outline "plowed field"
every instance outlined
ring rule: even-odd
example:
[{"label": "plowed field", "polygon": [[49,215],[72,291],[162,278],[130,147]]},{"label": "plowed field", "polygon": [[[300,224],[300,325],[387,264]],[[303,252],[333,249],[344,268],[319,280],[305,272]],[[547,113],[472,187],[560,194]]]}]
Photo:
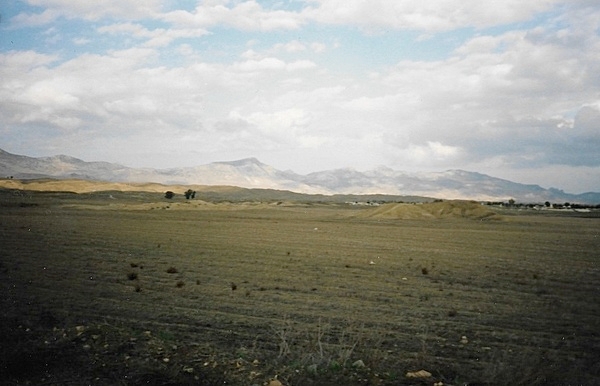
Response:
[{"label": "plowed field", "polygon": [[600,217],[506,212],[486,221],[489,216],[380,216],[381,209],[335,204],[264,202],[213,203],[177,198],[173,201],[151,193],[31,193],[4,190],[0,194],[0,288],[2,292],[0,375],[3,384],[193,385],[202,384],[264,385],[276,380],[284,385],[432,385],[440,381],[445,385],[600,384]]}]

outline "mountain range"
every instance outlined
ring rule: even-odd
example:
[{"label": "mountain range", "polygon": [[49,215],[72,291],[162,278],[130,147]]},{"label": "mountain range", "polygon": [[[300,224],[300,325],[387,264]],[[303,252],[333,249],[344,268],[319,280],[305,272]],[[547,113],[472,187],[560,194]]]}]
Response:
[{"label": "mountain range", "polygon": [[421,196],[450,199],[467,199],[491,201],[505,201],[511,198],[519,202],[529,203],[542,202],[600,204],[600,193],[570,194],[558,189],[546,189],[536,185],[522,184],[475,172],[460,170],[450,170],[439,172],[408,173],[383,167],[363,172],[348,168],[316,172],[304,175],[289,171],[280,171],[253,158],[227,162],[216,162],[200,166],[162,169],[144,168],[132,168],[109,162],[90,162],[64,155],[37,158],[13,154],[0,149],[0,177],[23,179],[37,179],[42,178],[95,180],[99,181],[140,183],[153,182],[168,185],[227,185],[240,187],[285,190],[308,194],[380,194]]}]

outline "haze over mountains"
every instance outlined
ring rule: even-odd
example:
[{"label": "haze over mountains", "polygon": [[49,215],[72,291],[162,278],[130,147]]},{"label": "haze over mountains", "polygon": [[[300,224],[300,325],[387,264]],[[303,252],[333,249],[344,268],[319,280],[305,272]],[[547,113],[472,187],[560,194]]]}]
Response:
[{"label": "haze over mountains", "polygon": [[474,172],[459,170],[423,173],[409,173],[382,167],[373,170],[362,172],[347,168],[323,171],[303,175],[290,171],[280,171],[253,158],[227,162],[218,162],[192,167],[163,169],[141,168],[132,168],[108,162],[89,162],[63,155],[37,158],[12,154],[0,149],[0,176],[21,179],[51,178],[58,179],[80,179],[113,182],[127,182],[136,183],[153,182],[168,185],[228,185],[249,188],[277,189],[310,194],[376,194],[411,195],[450,199],[468,199],[494,201],[504,201],[512,198],[519,202],[567,202],[593,204],[600,203],[600,193],[569,194],[557,189],[545,189],[537,185],[521,184]]}]

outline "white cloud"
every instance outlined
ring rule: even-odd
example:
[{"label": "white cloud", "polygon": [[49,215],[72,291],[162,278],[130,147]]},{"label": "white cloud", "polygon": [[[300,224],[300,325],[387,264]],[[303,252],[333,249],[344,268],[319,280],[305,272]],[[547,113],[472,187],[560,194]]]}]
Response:
[{"label": "white cloud", "polygon": [[229,2],[204,2],[198,5],[193,12],[181,10],[169,12],[163,15],[162,19],[171,23],[177,27],[183,27],[208,28],[217,25],[225,25],[244,30],[270,31],[284,29],[297,29],[304,23],[303,19],[298,13],[275,9],[265,9],[262,5],[255,1],[243,1],[234,3],[233,7],[228,7]]},{"label": "white cloud", "polygon": [[402,149],[395,154],[395,162],[398,164],[410,165],[413,167],[417,166],[420,168],[442,168],[456,161],[461,155],[461,149],[454,146],[445,145],[436,141],[429,141],[423,145],[413,144],[409,144],[406,148]]},{"label": "white cloud", "polygon": [[291,108],[286,110],[271,112],[264,112],[260,111],[254,112],[246,117],[242,117],[238,112],[232,112],[231,117],[244,120],[254,127],[260,132],[268,136],[276,138],[281,141],[286,141],[293,140],[293,137],[298,134],[298,131],[307,126],[310,120],[305,111],[298,108]]},{"label": "white cloud", "polygon": [[314,42],[310,44],[310,48],[316,53],[321,53],[327,50],[327,45],[323,43],[315,42]]},{"label": "white cloud", "polygon": [[286,65],[286,69],[289,71],[305,70],[310,69],[316,68],[318,66],[313,61],[307,60],[296,60],[298,61],[291,62]]},{"label": "white cloud", "polygon": [[246,51],[242,56],[245,57],[256,57],[256,59],[250,59],[236,63],[232,66],[236,71],[249,72],[275,71],[284,70],[290,71],[305,70],[315,68],[316,64],[309,60],[300,60],[286,63],[285,61],[274,57],[269,57],[261,58],[259,54],[255,56],[253,52]]},{"label": "white cloud", "polygon": [[75,45],[80,46],[86,45],[90,43],[91,41],[90,39],[84,38],[74,38],[76,39],[72,39],[72,41]]},{"label": "white cloud", "polygon": [[279,50],[284,51],[289,53],[302,52],[307,50],[307,48],[305,44],[300,42],[296,40],[285,43],[281,43],[277,44],[273,47],[274,50],[279,51]]},{"label": "white cloud", "polygon": [[16,20],[19,24],[36,25],[44,24],[54,21],[57,17],[62,16],[69,18],[79,18],[87,20],[98,20],[105,17],[113,17],[127,19],[131,19],[155,16],[161,9],[161,1],[157,0],[146,0],[142,1],[132,0],[106,0],[84,1],[58,0],[26,0],[29,4],[46,9],[40,14],[22,14],[17,16]]},{"label": "white cloud", "polygon": [[370,113],[377,112],[384,113],[398,109],[399,105],[404,99],[401,95],[395,94],[397,95],[387,95],[371,97],[362,96],[355,99],[350,100],[346,102],[342,102],[341,106],[345,109],[353,111],[372,112]]},{"label": "white cloud", "polygon": [[499,2],[483,2],[476,0],[436,0],[416,2],[409,0],[399,0],[395,1],[377,0],[367,2],[360,0],[312,0],[313,7],[304,11],[306,17],[322,23],[355,25],[369,29],[408,29],[428,31],[444,31],[467,27],[483,28],[493,26],[518,22],[527,20],[537,13],[546,11],[559,1],[556,0],[543,0],[532,2],[523,2],[519,0],[510,0]]},{"label": "white cloud", "polygon": [[23,72],[28,72],[35,68],[46,66],[58,60],[58,56],[56,55],[41,54],[31,50],[29,51],[11,51],[3,53],[0,53],[0,70],[3,75],[2,79],[5,81],[11,79],[15,80],[18,79],[18,74],[23,74]]},{"label": "white cloud", "polygon": [[48,24],[55,21],[62,14],[56,10],[50,9],[46,9],[41,13],[37,14],[33,14],[21,13],[17,15],[11,19],[11,23],[13,26],[20,27],[24,26],[33,27],[44,25]]},{"label": "white cloud", "polygon": [[277,58],[270,57],[257,60],[253,59],[238,63],[233,66],[237,69],[245,72],[279,70],[285,69],[286,65],[284,61]]},{"label": "white cloud", "polygon": [[119,35],[123,34],[132,36],[141,39],[148,39],[143,46],[152,47],[163,47],[168,45],[175,39],[180,38],[199,37],[208,34],[207,30],[199,29],[176,29],[170,30],[159,28],[160,29],[149,30],[140,24],[130,23],[121,23],[119,24],[114,24],[98,28],[98,32],[102,33],[106,33],[114,35]]}]

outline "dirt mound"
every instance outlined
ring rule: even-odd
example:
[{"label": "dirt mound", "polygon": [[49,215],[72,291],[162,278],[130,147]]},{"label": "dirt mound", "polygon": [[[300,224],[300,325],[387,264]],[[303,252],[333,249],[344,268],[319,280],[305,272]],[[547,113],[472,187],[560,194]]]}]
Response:
[{"label": "dirt mound", "polygon": [[462,218],[480,220],[497,220],[501,218],[497,213],[484,206],[477,202],[471,201],[458,201],[447,201],[419,204],[407,204],[403,203],[397,204],[385,204],[373,210],[363,214],[364,217],[375,218],[400,219],[433,219],[456,218]]}]

